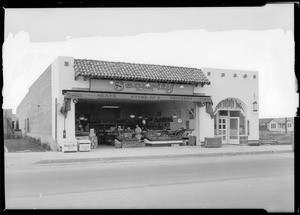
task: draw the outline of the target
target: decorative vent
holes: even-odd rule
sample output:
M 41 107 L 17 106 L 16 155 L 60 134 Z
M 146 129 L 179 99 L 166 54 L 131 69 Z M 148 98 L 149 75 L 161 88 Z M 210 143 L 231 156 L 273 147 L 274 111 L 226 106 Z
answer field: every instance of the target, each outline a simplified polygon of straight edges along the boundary
M 245 112 L 245 108 L 243 104 L 239 101 L 236 99 L 232 98 L 228 98 L 228 99 L 223 100 L 217 104 L 216 108 L 215 109 L 216 112 L 219 108 L 220 109 L 226 110 L 231 109 L 239 109 L 243 111 L 244 112 Z
M 247 78 L 247 74 L 245 74 L 244 73 L 243 78 Z
M 253 79 L 256 79 L 256 75 L 253 75 Z
M 207 76 L 211 76 L 211 72 L 207 72 Z
M 64 65 L 67 67 L 68 65 L 69 67 L 69 62 L 65 61 Z
M 225 73 L 221 73 L 221 77 L 225 77 Z
M 237 74 L 233 74 L 233 77 L 237 77 Z

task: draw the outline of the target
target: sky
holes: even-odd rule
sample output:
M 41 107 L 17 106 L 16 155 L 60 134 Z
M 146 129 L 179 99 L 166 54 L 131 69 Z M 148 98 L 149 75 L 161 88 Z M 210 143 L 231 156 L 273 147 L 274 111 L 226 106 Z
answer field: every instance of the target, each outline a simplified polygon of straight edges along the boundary
M 58 55 L 102 60 L 119 61 L 135 63 L 147 63 L 201 68 L 206 67 L 259 71 L 259 118 L 276 117 L 291 117 L 295 116 L 298 103 L 298 97 L 296 93 L 296 81 L 294 73 L 293 4 L 273 4 L 262 7 L 210 8 L 97 8 L 23 9 L 5 9 L 5 41 L 3 45 L 3 73 L 4 77 L 3 96 L 3 108 L 12 108 L 13 112 L 26 94 L 30 86 L 36 79 L 53 61 Z

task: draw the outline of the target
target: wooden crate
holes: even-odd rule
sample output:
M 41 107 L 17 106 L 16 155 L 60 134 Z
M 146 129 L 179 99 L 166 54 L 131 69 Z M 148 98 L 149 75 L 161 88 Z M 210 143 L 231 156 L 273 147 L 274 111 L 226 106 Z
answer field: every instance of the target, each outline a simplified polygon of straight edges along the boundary
M 218 148 L 222 147 L 222 144 L 221 137 L 216 137 L 212 138 L 205 138 L 205 141 L 203 145 L 201 146 L 208 148 Z
M 144 147 L 145 145 L 145 143 L 144 142 L 140 142 L 137 140 L 128 140 L 124 141 L 121 141 L 122 145 L 122 148 L 129 148 L 140 147 Z
M 191 146 L 195 146 L 196 144 L 196 136 L 189 136 L 188 145 Z
M 114 141 L 115 145 L 115 148 L 122 148 L 122 144 L 119 140 L 115 139 Z

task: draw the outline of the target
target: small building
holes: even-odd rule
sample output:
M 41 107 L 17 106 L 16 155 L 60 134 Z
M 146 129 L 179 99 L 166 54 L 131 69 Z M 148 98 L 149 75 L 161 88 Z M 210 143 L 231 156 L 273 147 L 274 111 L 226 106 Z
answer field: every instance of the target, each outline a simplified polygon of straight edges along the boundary
M 67 141 L 76 141 L 77 136 L 88 135 L 91 130 L 98 134 L 98 144 L 108 143 L 113 135 L 111 131 L 117 128 L 121 130 L 134 130 L 138 124 L 149 138 L 154 136 L 162 140 L 171 140 L 175 138 L 183 138 L 180 132 L 184 129 L 196 137 L 196 145 L 201 145 L 207 138 L 220 136 L 223 144 L 232 144 L 255 143 L 259 141 L 258 98 L 258 72 L 208 68 L 199 69 L 194 68 L 147 64 L 141 64 L 80 59 L 75 59 L 71 57 L 58 57 L 40 76 L 29 89 L 29 91 L 17 108 L 17 116 L 20 127 L 25 135 L 41 138 L 42 142 L 49 142 L 54 151 Z
M 3 129 L 4 137 L 7 138 L 7 137 L 11 137 L 11 136 L 14 132 L 16 119 L 14 118 L 16 117 L 15 114 L 12 114 L 12 109 L 3 109 Z
M 287 127 L 287 131 L 289 132 L 293 132 L 294 130 L 294 119 L 292 118 L 267 118 L 263 119 L 259 119 L 260 128 L 261 130 L 265 130 L 277 132 L 285 132 Z

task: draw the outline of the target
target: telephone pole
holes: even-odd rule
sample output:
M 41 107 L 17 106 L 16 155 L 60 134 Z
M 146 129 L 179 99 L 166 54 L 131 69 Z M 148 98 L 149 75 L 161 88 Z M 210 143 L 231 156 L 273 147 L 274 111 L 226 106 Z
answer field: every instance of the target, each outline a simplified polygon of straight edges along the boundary
M 285 116 L 285 132 L 287 135 L 287 118 Z

